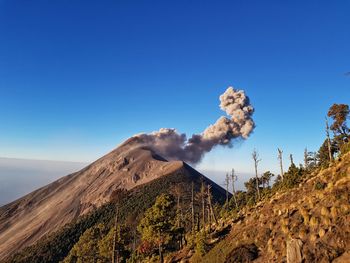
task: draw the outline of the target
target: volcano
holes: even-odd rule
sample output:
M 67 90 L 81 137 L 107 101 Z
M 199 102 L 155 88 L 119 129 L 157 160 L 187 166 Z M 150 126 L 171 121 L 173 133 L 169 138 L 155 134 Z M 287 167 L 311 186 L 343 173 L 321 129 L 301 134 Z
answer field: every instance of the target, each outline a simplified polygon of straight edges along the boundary
M 60 229 L 67 224 L 107 203 L 110 199 L 112 192 L 119 188 L 124 188 L 128 190 L 148 184 L 153 181 L 170 175 L 175 176 L 180 175 L 185 176 L 192 180 L 199 182 L 199 178 L 212 186 L 213 193 L 217 196 L 225 197 L 225 190 L 182 161 L 168 161 L 149 148 L 140 146 L 139 137 L 132 137 L 117 148 L 78 172 L 66 176 L 0 208 L 0 260 L 28 246 L 33 244 L 41 238 Z

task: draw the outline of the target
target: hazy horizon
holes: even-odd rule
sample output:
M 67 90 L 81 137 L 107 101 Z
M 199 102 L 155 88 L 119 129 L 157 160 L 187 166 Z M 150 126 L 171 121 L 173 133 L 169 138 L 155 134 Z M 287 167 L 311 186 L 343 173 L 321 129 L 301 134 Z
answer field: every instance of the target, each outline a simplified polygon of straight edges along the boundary
M 85 163 L 65 162 L 59 161 L 37 160 L 20 159 L 0 157 L 0 206 L 4 205 L 21 197 L 47 184 L 56 180 L 61 177 L 77 171 L 85 166 Z
M 15 200 L 66 175 L 76 172 L 90 164 L 88 163 L 71 162 L 61 161 L 24 159 L 0 157 L 0 207 Z M 226 173 L 225 171 L 211 170 L 197 170 L 218 184 L 223 186 L 223 181 L 221 180 Z M 244 188 L 244 182 L 253 174 L 235 172 L 239 175 L 236 185 L 237 189 L 240 190 Z

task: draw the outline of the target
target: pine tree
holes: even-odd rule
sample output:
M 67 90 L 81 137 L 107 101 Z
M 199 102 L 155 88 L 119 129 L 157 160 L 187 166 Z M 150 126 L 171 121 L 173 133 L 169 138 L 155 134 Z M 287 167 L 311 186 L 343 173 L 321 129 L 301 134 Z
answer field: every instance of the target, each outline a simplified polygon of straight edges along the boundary
M 176 234 L 175 205 L 175 201 L 173 196 L 168 194 L 162 194 L 158 196 L 154 205 L 146 211 L 138 226 L 138 231 L 140 232 L 142 240 L 150 242 L 154 244 L 158 247 L 160 262 L 163 263 L 163 252 L 164 246 L 173 240 Z

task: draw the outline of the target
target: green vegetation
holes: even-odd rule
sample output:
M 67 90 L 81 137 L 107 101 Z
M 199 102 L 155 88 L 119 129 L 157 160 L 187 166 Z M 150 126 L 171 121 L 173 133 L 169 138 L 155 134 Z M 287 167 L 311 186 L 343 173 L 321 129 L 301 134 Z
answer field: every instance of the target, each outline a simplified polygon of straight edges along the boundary
M 22 262 L 27 263 L 58 262 L 64 260 L 83 234 L 88 230 L 99 224 L 103 224 L 109 231 L 113 226 L 115 215 L 115 203 L 109 202 L 90 213 L 67 225 L 60 230 L 39 240 L 37 243 L 22 250 L 8 258 L 5 262 Z M 183 174 L 173 174 L 155 180 L 147 184 L 135 188 L 127 194 L 120 203 L 119 212 L 119 216 L 121 224 L 127 224 L 130 228 L 130 232 L 134 233 L 135 238 L 128 245 L 128 249 L 135 259 L 137 254 L 132 251 L 137 249 L 137 242 L 139 242 L 139 236 L 136 230 L 137 225 L 145 211 L 153 205 L 157 197 L 163 193 L 170 193 L 176 185 L 181 185 L 182 204 L 181 209 L 188 207 L 191 182 L 195 178 L 195 190 L 199 191 L 201 184 L 200 176 L 193 178 Z M 213 189 L 213 198 L 222 204 L 225 198 L 223 193 Z M 183 227 L 190 228 L 189 215 L 183 215 L 185 221 Z M 104 231 L 102 236 L 107 232 Z
M 195 243 L 195 252 L 201 256 L 208 252 L 208 246 L 206 242 L 206 235 L 205 231 L 201 231 L 196 234 Z
M 306 173 L 305 173 L 303 167 L 297 168 L 293 162 L 286 173 L 284 173 L 283 178 L 279 178 L 276 182 L 273 187 L 275 191 L 277 190 L 288 189 L 292 188 L 296 186 L 301 182 L 302 178 Z
M 173 195 L 162 194 L 158 196 L 154 205 L 146 211 L 138 226 L 138 230 L 141 235 L 142 242 L 146 242 L 150 243 L 151 247 L 158 248 L 159 257 L 161 262 L 163 262 L 163 251 L 172 241 L 172 243 L 176 242 L 176 235 L 179 230 L 175 227 L 176 220 L 175 201 Z
M 91 228 L 87 229 L 79 239 L 79 241 L 75 244 L 70 252 L 69 256 L 63 261 L 64 263 L 73 262 L 81 263 L 86 262 L 93 262 L 99 260 L 99 262 L 108 262 L 110 258 L 105 254 L 106 257 L 101 256 L 97 257 L 100 253 L 100 246 L 96 246 L 99 242 L 108 232 L 108 230 L 106 226 L 102 224 L 98 224 L 98 225 Z M 101 246 L 101 250 L 102 248 L 104 251 L 104 246 Z M 109 246 L 110 252 L 112 247 Z
M 328 185 L 326 183 L 319 181 L 318 180 L 315 184 L 315 190 L 322 190 Z

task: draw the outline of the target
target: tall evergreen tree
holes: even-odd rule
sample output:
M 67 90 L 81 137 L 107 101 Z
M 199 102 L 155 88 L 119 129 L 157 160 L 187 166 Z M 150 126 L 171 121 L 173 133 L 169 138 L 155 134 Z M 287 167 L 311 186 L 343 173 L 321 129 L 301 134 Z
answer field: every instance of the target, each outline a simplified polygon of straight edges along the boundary
M 156 245 L 157 245 L 159 254 L 160 262 L 163 263 L 163 251 L 166 245 L 170 243 L 174 238 L 176 234 L 176 220 L 175 201 L 173 196 L 168 194 L 162 194 L 158 196 L 154 205 L 146 211 L 138 227 L 138 231 L 140 232 L 142 240 L 145 241 L 151 242 Z

